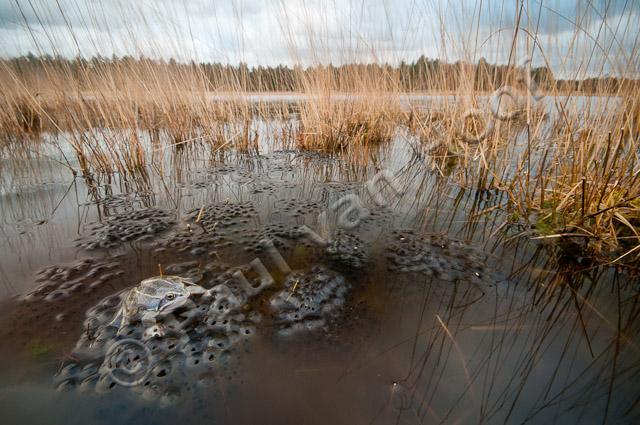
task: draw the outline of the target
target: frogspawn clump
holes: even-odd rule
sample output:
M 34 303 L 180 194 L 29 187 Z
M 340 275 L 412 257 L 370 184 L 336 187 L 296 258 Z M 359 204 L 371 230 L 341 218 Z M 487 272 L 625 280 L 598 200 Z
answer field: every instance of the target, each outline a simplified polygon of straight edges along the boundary
M 284 282 L 284 288 L 271 299 L 270 304 L 275 323 L 281 334 L 288 335 L 296 332 L 313 330 L 323 327 L 329 319 L 337 316 L 345 302 L 345 298 L 350 287 L 342 275 L 321 266 L 314 266 L 309 272 L 297 271 L 290 274 Z
M 119 262 L 107 259 L 85 258 L 69 265 L 57 265 L 47 267 L 37 273 L 37 280 L 40 284 L 33 290 L 21 297 L 21 300 L 29 302 L 38 301 L 53 302 L 68 298 L 74 294 L 90 292 L 110 279 L 120 276 L 124 273 L 119 267 Z
M 390 270 L 401 272 L 415 272 L 436 277 L 441 280 L 448 281 L 470 281 L 475 282 L 483 277 L 485 269 L 485 255 L 468 244 L 447 238 L 441 235 L 418 235 L 410 231 L 393 231 L 393 242 L 387 247 L 387 256 Z
M 241 203 L 223 202 L 206 206 L 188 211 L 186 219 L 187 223 L 186 227 L 179 230 L 166 239 L 160 241 L 156 244 L 158 252 L 175 249 L 179 252 L 187 252 L 193 256 L 200 257 L 207 255 L 215 255 L 216 250 L 229 246 L 234 239 L 234 234 L 246 231 L 246 228 L 257 213 L 252 204 L 248 202 Z
M 156 208 L 146 208 L 141 210 L 122 212 L 109 217 L 103 222 L 98 223 L 93 226 L 88 237 L 80 242 L 80 246 L 90 249 L 107 248 L 114 248 L 124 243 L 149 239 L 167 230 L 175 223 L 174 216 L 169 212 Z
M 110 392 L 119 387 L 138 393 L 142 398 L 159 400 L 162 404 L 172 402 L 194 382 L 202 382 L 201 376 L 210 375 L 212 371 L 218 375 L 228 373 L 232 354 L 238 344 L 245 342 L 255 333 L 255 326 L 260 320 L 260 314 L 247 308 L 250 297 L 255 294 L 255 286 L 250 294 L 245 294 L 242 287 L 224 274 L 211 289 L 192 295 L 190 301 L 179 308 L 157 318 L 157 323 L 162 327 L 162 332 L 155 332 L 143 324 L 140 315 L 133 311 L 126 323 L 119 326 L 114 322 L 130 290 L 107 297 L 86 312 L 83 332 L 69 358 L 56 377 L 56 387 L 60 390 L 70 390 L 76 388 L 82 391 Z
M 205 229 L 209 233 L 213 232 L 217 229 L 224 229 L 249 223 L 249 221 L 257 215 L 257 211 L 251 202 L 223 202 L 215 204 L 209 205 L 198 208 L 187 213 L 188 220 L 192 222 L 194 226 L 198 225 Z
M 355 235 L 338 230 L 335 235 L 328 243 L 325 250 L 330 259 L 340 265 L 349 269 L 359 269 L 363 267 L 369 259 L 369 248 L 362 239 Z
M 281 249 L 289 249 L 293 247 L 295 242 L 306 246 L 310 246 L 310 242 L 302 238 L 305 234 L 300 226 L 281 223 L 270 223 L 259 229 L 250 230 L 243 233 L 240 242 L 246 251 L 257 253 L 261 252 L 267 248 L 263 241 L 271 241 L 276 248 Z

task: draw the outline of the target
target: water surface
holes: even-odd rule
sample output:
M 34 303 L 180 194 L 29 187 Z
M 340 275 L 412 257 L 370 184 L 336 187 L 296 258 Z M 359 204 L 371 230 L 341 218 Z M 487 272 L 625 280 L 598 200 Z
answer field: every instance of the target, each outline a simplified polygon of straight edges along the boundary
M 367 151 L 358 162 L 337 156 L 278 149 L 262 143 L 259 156 L 224 150 L 212 158 L 196 147 L 172 151 L 163 175 L 150 168 L 144 173 L 89 179 L 71 176 L 60 164 L 44 159 L 27 161 L 30 167 L 13 163 L 2 193 L 1 298 L 0 401 L 3 423 L 289 423 L 633 423 L 638 420 L 640 353 L 636 280 L 612 268 L 594 267 L 572 251 L 531 239 L 527 228 L 505 229 L 505 214 L 495 207 L 507 199 L 498 191 L 477 192 L 436 171 L 400 136 L 389 145 Z M 208 310 L 213 300 L 195 299 L 207 313 L 195 316 L 176 348 L 160 348 L 157 357 L 167 364 L 167 372 L 130 387 L 99 380 L 102 357 L 89 358 L 78 348 L 99 345 L 111 339 L 88 325 L 104 326 L 117 303 L 115 295 L 160 272 L 188 276 L 206 289 L 228 284 L 238 301 L 224 327 L 210 322 L 220 317 Z M 249 280 L 260 277 L 246 265 L 258 257 L 274 278 L 273 285 L 249 295 L 230 275 L 241 269 Z M 386 205 L 377 205 L 365 183 L 384 168 L 394 175 L 401 194 L 384 188 L 380 194 Z M 351 229 L 340 228 L 338 217 L 351 204 L 340 201 L 352 194 L 368 210 Z M 292 272 L 285 272 L 261 242 L 270 239 Z M 300 235 L 303 224 L 325 240 L 326 246 Z M 17 173 L 16 167 L 38 172 Z

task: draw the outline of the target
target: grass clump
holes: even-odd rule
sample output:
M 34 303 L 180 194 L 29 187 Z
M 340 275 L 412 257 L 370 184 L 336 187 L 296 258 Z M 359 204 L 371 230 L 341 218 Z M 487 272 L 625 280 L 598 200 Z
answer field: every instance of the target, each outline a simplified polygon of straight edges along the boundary
M 435 42 L 438 59 L 428 59 L 422 54 L 411 63 L 381 53 L 405 50 L 406 45 L 378 45 L 357 22 L 369 22 L 366 9 L 347 21 L 357 28 L 341 28 L 337 19 L 330 35 L 315 25 L 318 16 L 296 15 L 295 21 L 283 4 L 284 22 L 278 22 L 293 65 L 250 66 L 245 63 L 200 63 L 195 56 L 166 60 L 163 46 L 143 46 L 136 37 L 144 34 L 145 25 L 131 33 L 129 56 L 89 57 L 80 51 L 74 59 L 60 55 L 57 40 L 74 39 L 73 29 L 61 27 L 35 45 L 54 53 L 0 59 L 0 135 L 3 151 L 10 152 L 17 142 L 52 135 L 56 146 L 71 148 L 84 175 L 140 172 L 152 166 L 162 171 L 166 152 L 184 152 L 194 146 L 216 156 L 222 149 L 234 149 L 245 154 L 259 153 L 265 138 L 292 148 L 342 153 L 348 158 L 358 157 L 358 150 L 385 144 L 401 133 L 416 141 L 415 152 L 430 169 L 456 186 L 482 194 L 492 190 L 508 198 L 510 218 L 533 223 L 538 232 L 551 237 L 554 232 L 581 234 L 604 256 L 613 253 L 612 262 L 640 260 L 637 199 L 640 194 L 640 104 L 636 95 L 640 86 L 636 58 L 637 42 L 626 32 L 617 34 L 616 44 L 606 40 L 608 31 L 585 35 L 588 28 L 575 25 L 572 43 L 555 45 L 542 39 L 535 18 L 547 13 L 520 2 L 509 28 L 497 24 L 484 36 L 481 16 L 491 11 L 480 6 L 470 16 L 461 16 L 460 34 L 445 26 L 446 16 L 421 16 L 441 23 Z M 31 12 L 67 19 L 64 8 L 51 9 L 42 3 Z M 603 18 L 596 8 L 577 8 L 581 23 Z M 304 37 L 286 25 L 301 20 L 310 28 Z M 53 30 L 24 21 L 28 36 Z M 411 39 L 382 31 L 387 39 L 411 44 Z M 100 13 L 76 17 L 98 22 Z M 497 106 L 492 105 L 497 93 L 508 93 Z M 273 93 L 269 99 L 254 100 L 251 96 Z M 553 75 L 551 64 L 562 75 L 562 80 Z M 541 63 L 519 62 L 523 56 Z M 155 60 L 141 54 L 150 50 Z

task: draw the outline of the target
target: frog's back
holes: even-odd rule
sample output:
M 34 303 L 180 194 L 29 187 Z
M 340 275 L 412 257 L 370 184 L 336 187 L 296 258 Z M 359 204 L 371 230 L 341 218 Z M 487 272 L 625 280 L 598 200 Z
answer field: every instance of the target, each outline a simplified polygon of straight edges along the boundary
M 137 291 L 141 294 L 147 295 L 151 297 L 160 297 L 168 292 L 173 291 L 180 292 L 184 291 L 186 279 L 176 276 L 160 276 L 146 279 L 142 281 L 137 289 Z
M 137 286 L 130 289 L 126 295 L 124 295 L 121 307 L 111 323 L 115 326 L 119 327 L 131 320 L 134 315 L 144 311 L 158 311 L 162 298 L 169 292 L 175 292 L 180 293 L 185 291 L 185 284 L 189 284 L 193 285 L 189 280 L 178 276 L 161 276 L 145 279 Z

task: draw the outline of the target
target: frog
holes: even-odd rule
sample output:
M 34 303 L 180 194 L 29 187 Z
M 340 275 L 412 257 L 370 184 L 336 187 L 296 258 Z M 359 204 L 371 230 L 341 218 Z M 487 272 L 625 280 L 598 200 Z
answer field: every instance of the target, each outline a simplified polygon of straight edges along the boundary
M 139 317 L 145 330 L 144 335 L 146 339 L 155 336 L 162 337 L 165 333 L 164 328 L 158 323 L 157 319 L 168 314 L 190 302 L 190 296 L 198 294 L 204 294 L 206 290 L 193 282 L 191 279 L 172 275 L 163 275 L 145 279 L 136 286 L 130 289 L 123 295 L 120 308 L 109 325 L 117 327 L 119 332 L 127 326 L 135 316 Z

